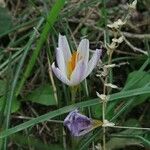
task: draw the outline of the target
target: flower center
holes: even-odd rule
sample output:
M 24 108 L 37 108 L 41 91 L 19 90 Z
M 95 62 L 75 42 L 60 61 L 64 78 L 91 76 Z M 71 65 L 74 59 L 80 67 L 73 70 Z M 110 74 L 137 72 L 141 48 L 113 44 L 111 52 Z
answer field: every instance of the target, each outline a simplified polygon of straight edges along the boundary
M 78 56 L 78 54 L 76 50 L 75 53 L 74 51 L 67 65 L 67 71 L 69 80 L 72 73 L 75 68 L 77 62 Z

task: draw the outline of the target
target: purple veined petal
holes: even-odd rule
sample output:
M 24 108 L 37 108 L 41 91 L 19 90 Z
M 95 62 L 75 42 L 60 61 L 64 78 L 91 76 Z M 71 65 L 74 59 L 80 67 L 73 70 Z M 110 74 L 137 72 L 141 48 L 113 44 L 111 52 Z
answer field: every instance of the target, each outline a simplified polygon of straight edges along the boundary
M 64 121 L 64 125 L 71 131 L 72 123 L 78 111 L 77 109 L 73 111 L 68 114 Z
M 80 42 L 77 50 L 79 54 L 79 60 L 82 59 L 84 59 L 85 63 L 87 63 L 89 58 L 89 40 L 87 39 L 82 39 L 81 42 Z
M 70 81 L 72 85 L 73 86 L 78 85 L 83 79 L 83 77 L 86 71 L 87 65 L 88 64 L 85 64 L 84 60 L 81 60 L 78 62 L 77 63 L 74 70 L 71 75 L 70 77 Z
M 69 130 L 73 136 L 81 136 L 89 132 L 90 131 L 91 131 L 92 124 L 92 120 L 86 116 L 79 113 L 78 112 L 76 109 L 75 111 L 73 111 L 70 113 L 68 115 L 65 119 L 64 122 L 64 124 Z
M 71 53 L 70 49 L 66 36 L 61 36 L 63 35 L 59 34 L 58 45 L 58 47 L 62 50 L 65 62 L 67 63 L 70 59 L 71 57 Z
M 102 53 L 102 50 L 100 49 L 96 49 L 96 50 L 93 55 L 89 62 L 88 63 L 87 71 L 84 78 L 86 78 L 92 71 L 96 66 L 98 62 L 98 60 L 99 60 Z
M 70 86 L 70 82 L 65 74 L 62 72 L 61 71 L 59 68 L 55 67 L 55 66 L 54 62 L 52 65 L 52 69 L 57 78 L 63 82 L 64 83 Z
M 78 134 L 73 133 L 75 134 L 73 135 L 79 136 L 83 135 L 87 133 L 88 133 L 92 126 L 92 120 L 89 118 L 85 116 L 78 113 L 78 116 L 76 117 L 76 121 L 78 132 Z
M 59 48 L 57 48 L 56 51 L 56 59 L 58 67 L 62 73 L 63 72 L 67 77 L 66 65 L 63 54 L 63 51 Z

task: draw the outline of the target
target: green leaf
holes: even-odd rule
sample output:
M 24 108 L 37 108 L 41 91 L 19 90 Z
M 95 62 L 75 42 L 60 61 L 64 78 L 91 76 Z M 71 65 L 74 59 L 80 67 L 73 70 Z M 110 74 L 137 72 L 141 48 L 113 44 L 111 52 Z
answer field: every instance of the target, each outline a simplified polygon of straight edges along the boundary
M 138 130 L 129 129 L 122 131 L 114 135 L 117 135 L 115 136 L 120 135 L 126 135 L 126 138 L 116 137 L 112 137 L 106 144 L 106 148 L 107 150 L 120 149 L 126 147 L 124 146 L 133 145 L 142 146 L 142 142 L 135 137 L 136 138 L 132 138 L 131 137 L 130 135 L 134 135 L 133 136 L 134 137 L 135 134 L 136 135 L 140 134 L 140 136 L 143 132 L 142 130 Z M 139 123 L 138 120 L 132 119 L 130 119 L 123 125 L 139 127 Z M 128 136 L 129 135 L 129 138 Z
M 34 137 L 30 136 L 30 137 L 26 135 L 17 134 L 13 134 L 15 135 L 11 136 L 11 140 L 16 143 L 21 145 L 22 146 L 26 146 L 31 145 L 32 148 L 36 150 L 48 150 L 52 149 L 57 150 L 64 150 L 61 145 L 57 144 L 59 143 L 55 144 L 48 144 L 44 143 L 39 139 L 36 137 Z
M 126 83 L 123 89 L 124 90 L 134 89 L 139 88 L 145 85 L 150 82 L 149 78 L 150 80 L 150 74 L 144 71 L 133 71 L 135 72 L 131 72 L 128 76 Z
M 15 98 L 14 100 L 13 98 L 12 104 L 11 113 L 13 113 L 17 111 L 18 111 L 18 110 L 20 107 L 20 101 L 19 101 Z M 3 96 L 1 97 L 0 98 L 0 112 L 2 109 L 3 104 L 4 106 L 5 100 L 6 100 L 4 96 Z
M 141 72 L 137 71 L 133 71 L 135 72 L 130 73 L 125 86 L 124 88 L 126 89 L 134 89 L 146 86 L 146 84 L 150 83 L 150 74 L 144 71 L 139 71 Z M 150 97 L 150 94 L 146 94 L 141 96 L 136 97 L 136 103 L 134 103 L 132 104 L 132 108 L 142 103 L 149 97 Z M 132 86 L 131 86 L 128 88 L 128 83 L 130 83 L 133 79 L 137 79 L 135 80 L 136 84 L 135 84 Z
M 91 107 L 92 115 L 93 118 L 100 119 L 102 115 L 102 105 L 100 103 L 99 105 L 95 105 Z
M 0 96 L 4 95 L 5 93 L 6 86 L 6 82 L 2 80 L 0 80 Z
M 109 150 L 113 150 L 125 148 L 125 146 L 134 145 L 140 146 L 141 147 L 142 146 L 143 148 L 142 142 L 135 138 L 136 139 L 129 137 L 130 138 L 125 137 L 127 138 L 116 137 L 115 137 L 111 138 L 111 139 L 106 145 L 106 149 Z M 126 131 L 122 133 L 126 135 L 128 134 L 132 134 L 128 131 L 130 130 L 124 130 Z
M 125 112 L 124 115 L 131 111 L 133 107 L 134 107 L 142 103 L 147 100 L 150 96 L 150 93 L 139 95 L 141 96 L 134 96 L 134 93 L 132 93 L 134 97 L 132 97 L 128 99 L 129 101 L 127 102 L 125 98 L 121 100 L 124 100 L 124 102 L 122 106 L 122 108 L 121 106 L 117 112 L 115 112 L 116 110 L 116 106 L 118 106 L 118 102 L 114 102 L 110 104 L 108 104 L 107 110 L 109 110 L 107 116 L 108 119 L 110 119 L 114 117 L 114 116 L 118 114 L 123 114 L 121 113 Z M 127 80 L 124 87 L 120 93 L 124 93 L 125 91 L 129 91 L 135 89 L 135 90 L 139 88 L 143 87 L 143 89 L 150 86 L 150 74 L 144 71 L 140 70 L 139 71 L 135 71 L 130 73 L 128 76 Z M 141 92 L 143 91 L 138 91 Z
M 33 91 L 28 95 L 27 94 L 27 98 L 26 96 L 27 100 L 37 103 L 48 106 L 53 105 L 57 105 L 57 103 L 53 94 L 53 90 L 51 86 L 48 84 L 44 84 L 46 85 L 43 85 Z
M 11 28 L 12 26 L 12 19 L 10 15 L 8 10 L 5 8 L 0 7 L 0 34 L 4 33 L 5 32 Z
M 6 101 L 5 95 L 6 93 L 5 94 L 6 90 L 5 92 L 6 88 L 6 82 L 4 80 L 0 80 L 0 110 L 1 112 L 2 108 L 4 105 Z M 20 102 L 15 98 L 13 101 L 12 108 L 11 109 L 11 113 L 13 113 L 17 111 L 20 107 Z

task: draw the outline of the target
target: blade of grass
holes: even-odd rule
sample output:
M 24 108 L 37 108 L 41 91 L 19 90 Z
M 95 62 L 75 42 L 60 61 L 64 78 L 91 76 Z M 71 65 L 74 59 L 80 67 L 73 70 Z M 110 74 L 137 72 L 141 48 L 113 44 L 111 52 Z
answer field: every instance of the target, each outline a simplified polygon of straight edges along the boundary
M 9 44 L 8 47 L 14 47 L 20 44 L 30 37 L 31 36 L 31 32 L 30 32 L 26 34 L 21 37 L 18 38 L 20 39 L 16 39 L 18 40 L 12 42 L 12 40 Z
M 8 99 L 9 97 L 10 92 L 9 91 L 11 90 L 11 86 L 10 85 L 12 81 L 11 81 L 13 77 L 12 65 L 11 62 L 12 58 L 12 54 L 10 51 L 9 55 L 8 64 L 7 74 L 8 72 L 7 87 L 8 89 L 5 94 L 5 100 L 4 105 L 2 109 L 3 110 L 4 110 L 3 114 L 2 115 L 4 119 L 6 116 L 6 120 L 5 118 L 4 122 L 2 122 L 2 127 L 5 127 L 3 128 L 8 129 L 8 124 L 7 120 L 9 116 L 10 118 L 10 114 L 8 114 L 7 110 L 9 109 L 10 99 Z M 1 148 L 5 150 L 6 150 L 6 148 L 7 138 L 4 138 L 3 142 L 2 140 L 2 146 Z
M 61 108 L 51 112 L 49 112 L 45 114 L 31 120 L 21 124 L 14 127 L 1 132 L 0 134 L 0 138 L 3 138 L 14 133 L 18 132 L 27 128 L 33 126 L 37 124 L 53 118 L 61 115 L 65 113 L 67 113 L 77 108 L 84 107 L 86 107 L 99 104 L 100 103 L 99 98 L 98 98 L 87 101 L 83 102 L 82 102 L 72 105 Z M 150 87 L 145 87 L 147 88 L 140 88 L 132 90 L 121 92 L 110 95 L 110 99 L 109 102 L 117 100 L 122 100 L 122 98 L 125 98 L 140 95 L 150 93 Z M 128 100 L 127 98 L 126 100 Z
M 6 109 L 6 116 L 5 125 L 4 129 L 8 129 L 9 125 L 11 110 L 12 103 L 14 96 L 15 91 L 18 80 L 23 64 L 29 50 L 31 45 L 32 45 L 33 42 L 36 37 L 36 32 L 35 30 L 29 41 L 25 47 L 25 49 L 23 55 L 19 64 L 17 68 L 16 72 L 14 76 L 14 78 L 10 87 L 12 87 L 9 89 L 11 89 L 7 98 L 6 105 L 7 106 Z M 38 23 L 37 28 L 39 28 L 43 22 L 44 21 L 43 17 L 39 22 L 39 25 Z M 4 150 L 6 150 L 7 140 L 7 136 L 4 141 Z
M 30 60 L 25 71 L 23 75 L 23 77 L 16 92 L 16 94 L 17 96 L 20 92 L 26 80 L 29 76 L 31 71 L 32 71 L 33 66 L 34 66 L 39 53 L 42 48 L 43 44 L 46 42 L 49 32 L 52 31 L 53 26 L 56 21 L 59 14 L 65 3 L 65 0 L 57 0 L 53 6 L 53 7 L 49 13 L 47 19 L 47 21 L 40 36 L 40 38 L 37 42 L 37 46 L 36 46 L 35 50 L 34 50 Z
M 139 135 L 131 135 L 117 134 L 112 134 L 111 137 L 125 138 L 132 138 L 139 139 L 139 140 L 143 142 L 141 143 L 143 143 L 145 147 L 149 148 L 150 146 L 150 141 Z
M 34 19 L 30 21 L 17 26 L 16 26 L 13 28 L 9 30 L 8 30 L 5 32 L 1 34 L 0 33 L 0 38 L 12 32 L 24 27 L 30 25 L 31 23 L 34 27 L 34 23 L 35 25 L 36 23 L 39 19 L 40 18 L 35 18 L 37 19 Z
M 134 97 L 130 99 L 130 101 L 125 102 L 124 106 L 122 106 L 120 110 L 118 110 L 116 114 L 115 113 L 115 117 L 114 115 L 112 119 L 111 117 L 111 121 L 113 121 L 117 119 L 124 111 L 128 109 L 128 107 L 130 107 L 135 100 L 137 98 Z M 144 77 L 142 75 L 139 79 L 139 75 L 137 72 L 137 79 L 136 77 L 132 78 L 128 84 L 128 86 L 121 91 L 126 91 L 124 90 L 129 89 L 133 86 L 136 85 L 139 81 L 140 80 Z M 140 67 L 139 72 L 144 70 L 148 65 L 150 63 L 150 59 L 149 58 L 143 63 L 144 64 Z M 149 82 L 148 84 L 143 87 L 145 87 L 149 86 Z M 117 104 L 117 102 L 115 102 L 114 106 L 118 105 Z M 113 106 L 112 109 L 114 109 Z
M 15 134 L 11 137 L 10 137 L 12 141 L 21 145 L 26 146 L 28 145 L 28 139 L 27 141 L 28 137 L 31 144 L 32 144 L 32 148 L 36 149 L 37 150 L 50 150 L 50 148 L 56 150 L 64 150 L 61 145 L 57 143 L 58 144 L 49 144 L 43 143 L 40 139 L 33 137 L 32 137 L 25 135 Z
M 136 99 L 136 97 L 134 97 L 129 100 L 131 101 L 128 101 L 122 106 L 120 110 L 118 110 L 116 114 L 112 117 L 110 121 L 115 121 L 124 111 L 128 110 L 128 109 Z M 150 83 L 149 83 L 144 86 L 144 87 L 148 87 L 150 84 Z
M 79 145 L 78 144 L 78 149 L 80 150 L 84 150 L 88 149 L 88 146 L 93 142 L 91 141 L 95 141 L 93 140 L 97 138 L 95 137 L 100 137 L 101 132 L 102 134 L 102 129 L 101 127 L 99 131 L 98 129 L 94 132 L 93 132 L 92 136 L 86 137 L 82 140 L 81 141 Z
M 12 60 L 16 58 L 17 57 L 22 53 L 23 49 L 22 49 L 18 51 L 12 55 Z M 3 62 L 0 66 L 0 70 L 1 70 L 6 66 L 8 65 L 9 59 L 7 59 L 7 60 Z

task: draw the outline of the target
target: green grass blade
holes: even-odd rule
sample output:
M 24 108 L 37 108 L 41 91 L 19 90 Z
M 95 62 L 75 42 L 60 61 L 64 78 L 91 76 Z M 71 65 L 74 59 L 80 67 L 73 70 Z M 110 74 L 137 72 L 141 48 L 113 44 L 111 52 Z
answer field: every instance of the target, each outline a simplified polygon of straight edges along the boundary
M 4 107 L 4 111 L 3 116 L 7 119 L 5 119 L 3 123 L 2 121 L 2 126 L 4 129 L 8 129 L 9 125 L 10 114 L 11 108 L 11 102 L 12 102 L 10 98 L 9 100 L 10 93 L 11 92 L 7 92 L 6 95 Z M 11 86 L 10 86 L 12 78 L 13 78 L 12 66 L 11 62 L 12 58 L 12 54 L 11 53 L 9 54 L 8 71 L 9 76 L 8 74 L 7 86 L 8 90 L 9 91 L 11 90 Z M 4 147 L 1 149 L 6 150 L 7 148 L 7 137 L 5 138 L 4 139 L 2 143 L 2 147 Z
M 112 134 L 112 137 L 125 138 L 131 138 L 138 139 L 143 143 L 145 147 L 149 148 L 150 146 L 150 141 L 139 135 L 132 135 L 118 134 Z
M 0 33 L 0 38 L 12 32 L 24 27 L 29 25 L 33 25 L 36 24 L 36 23 L 39 19 L 40 18 L 36 19 L 38 18 L 34 19 L 30 21 L 17 26 L 16 26 L 13 28 L 9 30 L 8 30 L 5 32 L 1 34 Z
M 34 51 L 28 64 L 22 79 L 19 85 L 19 87 L 16 93 L 17 96 L 20 92 L 26 80 L 29 76 L 31 71 L 32 71 L 33 66 L 34 66 L 39 53 L 42 48 L 43 45 L 47 39 L 49 32 L 51 31 L 54 24 L 55 23 L 60 12 L 65 3 L 65 0 L 57 0 L 53 7 L 49 13 L 47 19 L 47 21 L 44 27 L 39 40 L 37 41 L 37 45 Z
M 14 95 L 16 87 L 18 80 L 21 70 L 22 67 L 27 54 L 33 42 L 36 37 L 36 32 L 35 30 L 32 36 L 29 41 L 25 47 L 25 49 L 22 57 L 17 69 L 12 82 L 11 86 L 10 90 L 11 89 L 8 96 L 6 106 L 7 106 L 6 109 L 6 116 L 5 125 L 4 129 L 7 129 L 9 127 L 9 123 L 11 111 L 12 102 L 15 95 Z M 37 28 L 39 28 L 44 20 L 45 19 L 41 19 L 38 25 L 37 24 Z M 7 137 L 4 142 L 4 150 L 6 149 Z
M 49 112 L 43 115 L 26 122 L 21 124 L 14 127 L 1 132 L 0 134 L 0 138 L 3 138 L 14 133 L 18 132 L 27 128 L 33 126 L 37 124 L 53 118 L 61 115 L 65 113 L 67 113 L 73 110 L 74 109 L 82 107 L 86 107 L 98 104 L 100 103 L 99 98 L 98 98 L 87 101 L 83 102 L 82 102 L 72 105 L 61 108 L 51 112 Z M 146 94 L 150 93 L 150 87 L 149 87 L 140 88 L 135 90 L 131 90 L 117 93 L 110 95 L 110 100 L 108 101 L 122 100 L 124 98 L 135 96 L 139 95 Z

